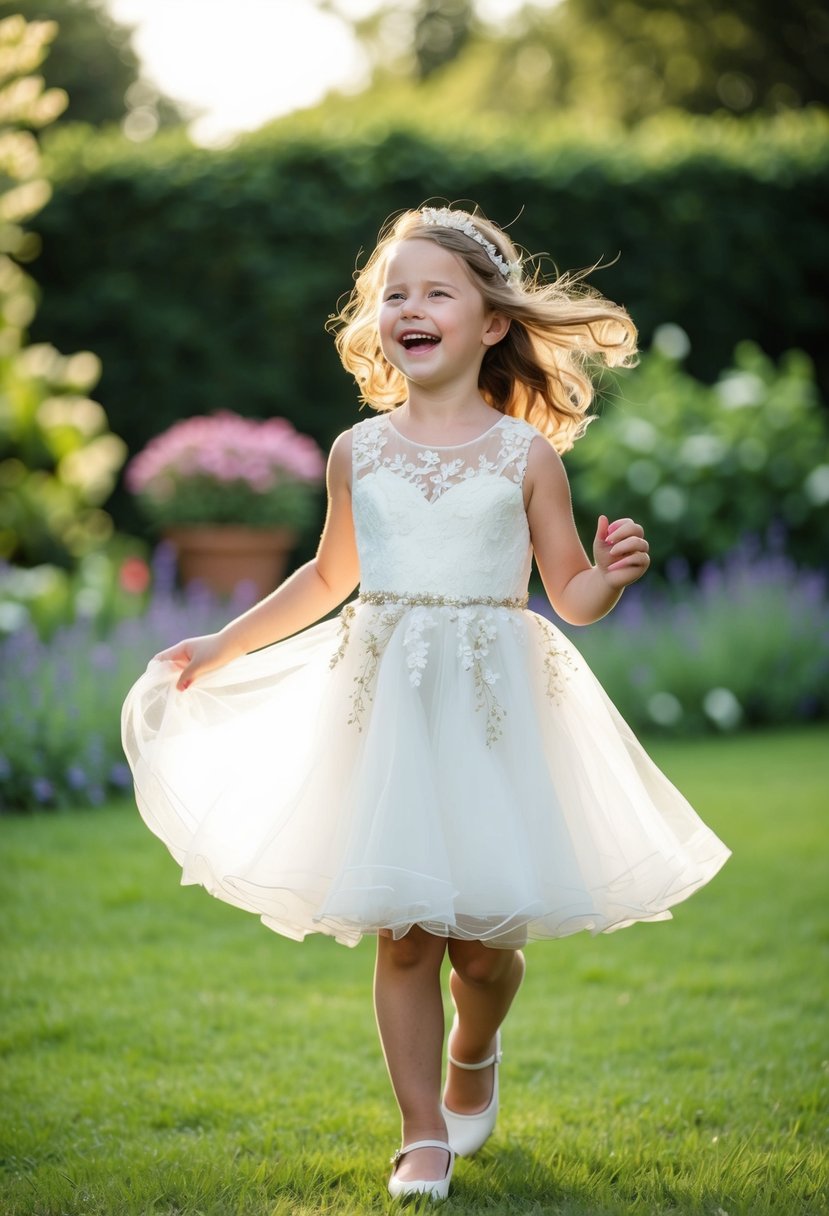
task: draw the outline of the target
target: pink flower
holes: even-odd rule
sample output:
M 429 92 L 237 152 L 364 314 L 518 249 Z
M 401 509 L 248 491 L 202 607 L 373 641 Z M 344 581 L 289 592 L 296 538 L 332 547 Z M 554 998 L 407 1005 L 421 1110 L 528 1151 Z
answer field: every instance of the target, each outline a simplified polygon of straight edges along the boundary
M 207 521 L 233 514 L 240 520 L 264 524 L 292 514 L 307 517 L 308 496 L 320 486 L 324 476 L 325 464 L 322 452 L 312 438 L 298 432 L 286 418 L 274 418 L 262 420 L 246 418 L 227 410 L 212 415 L 194 416 L 178 422 L 156 437 L 128 464 L 125 484 L 160 522 Z

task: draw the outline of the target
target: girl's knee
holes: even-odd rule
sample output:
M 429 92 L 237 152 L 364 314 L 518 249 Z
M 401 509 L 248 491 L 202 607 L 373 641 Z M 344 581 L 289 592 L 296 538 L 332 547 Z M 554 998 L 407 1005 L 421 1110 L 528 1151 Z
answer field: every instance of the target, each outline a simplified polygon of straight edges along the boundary
M 462 981 L 472 987 L 485 987 L 501 982 L 514 965 L 517 951 L 492 948 L 479 943 L 464 943 L 452 943 L 450 950 L 450 956 L 453 968 Z

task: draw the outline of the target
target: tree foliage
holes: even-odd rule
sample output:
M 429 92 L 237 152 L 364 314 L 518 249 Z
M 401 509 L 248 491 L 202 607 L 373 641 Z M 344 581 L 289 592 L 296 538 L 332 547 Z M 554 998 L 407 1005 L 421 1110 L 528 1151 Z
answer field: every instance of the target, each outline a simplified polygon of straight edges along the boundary
M 355 32 L 364 39 L 377 71 L 369 91 L 377 105 L 407 81 L 418 86 L 418 99 L 466 113 L 579 114 L 593 121 L 631 124 L 672 107 L 703 115 L 719 111 L 742 114 L 829 103 L 829 11 L 816 0 L 792 0 L 784 6 L 752 0 L 564 0 L 549 9 L 527 5 L 509 25 L 484 26 L 470 4 L 437 5 L 428 0 L 404 8 L 409 23 L 400 20 L 399 5 L 388 5 Z M 422 51 L 432 29 L 441 33 L 441 52 L 424 67 Z
M 577 109 L 586 104 L 592 113 L 634 121 L 672 106 L 703 115 L 721 109 L 740 114 L 829 102 L 829 19 L 825 7 L 812 0 L 792 0 L 784 6 L 747 0 L 565 0 L 561 5 L 527 20 L 524 32 L 513 44 L 513 53 L 533 44 L 548 49 L 551 67 L 545 78 L 547 101 L 557 108 Z
M 732 364 L 709 386 L 686 374 L 681 363 L 689 348 L 684 332 L 671 325 L 657 328 L 653 345 L 634 372 L 609 373 L 604 377 L 601 415 L 567 458 L 573 481 L 577 515 L 586 535 L 602 510 L 632 515 L 644 525 L 655 570 L 664 571 L 679 563 L 695 573 L 709 560 L 725 558 L 751 536 L 759 547 L 782 539 L 791 555 L 809 564 L 822 565 L 829 540 L 829 418 L 816 393 L 812 363 L 799 352 L 788 352 L 776 366 L 753 343 L 739 343 Z
M 450 62 L 462 52 L 470 36 L 474 11 L 472 0 L 421 0 L 414 16 L 414 29 L 413 46 L 419 79 L 426 79 L 446 63 Z
M 99 506 L 108 498 L 127 451 L 122 441 L 110 433 L 102 406 L 85 395 L 100 378 L 100 361 L 87 350 L 66 358 L 49 344 L 27 345 L 26 330 L 34 317 L 37 301 L 36 285 L 18 264 L 37 253 L 38 240 L 24 230 L 23 222 L 44 207 L 52 190 L 41 170 L 40 152 L 32 131 L 52 122 L 67 104 L 63 90 L 43 88 L 43 78 L 30 74 L 40 64 L 57 29 L 54 22 L 28 22 L 15 15 L 0 22 L 0 520 L 0 559 L 30 563 L 50 561 L 66 564 L 103 543 L 112 532 L 112 520 Z

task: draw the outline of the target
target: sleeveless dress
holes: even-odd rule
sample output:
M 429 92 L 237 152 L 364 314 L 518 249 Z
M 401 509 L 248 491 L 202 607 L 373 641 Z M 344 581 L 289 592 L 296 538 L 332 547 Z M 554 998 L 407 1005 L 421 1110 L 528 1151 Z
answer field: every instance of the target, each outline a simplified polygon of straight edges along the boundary
M 320 931 L 349 946 L 382 928 L 400 937 L 416 924 L 431 933 L 509 948 L 582 930 L 605 932 L 639 921 L 667 919 L 670 908 L 713 878 L 730 852 L 648 757 L 572 644 L 550 622 L 526 609 L 531 550 L 522 489 L 530 444 L 545 439 L 527 422 L 503 416 L 480 439 L 436 449 L 403 438 L 390 415 L 377 415 L 353 427 L 353 511 L 361 574 L 360 593 L 334 618 L 210 673 L 180 694 L 173 664 L 154 660 L 129 693 L 123 709 L 123 739 L 141 815 L 183 869 L 182 884 L 200 883 L 220 899 L 258 914 L 267 927 L 295 939 Z

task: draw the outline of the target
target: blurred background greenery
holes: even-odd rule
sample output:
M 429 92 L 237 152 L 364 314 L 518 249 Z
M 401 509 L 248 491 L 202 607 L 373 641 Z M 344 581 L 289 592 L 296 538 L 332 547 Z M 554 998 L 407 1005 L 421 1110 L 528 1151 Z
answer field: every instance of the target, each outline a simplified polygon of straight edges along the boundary
M 352 22 L 371 69 L 360 92 L 337 93 L 219 148 L 196 147 L 187 131 L 191 113 L 145 78 L 130 35 L 96 0 L 0 2 L 0 558 L 0 630 L 24 669 L 7 665 L 15 710 L 5 723 L 8 805 L 66 801 L 73 734 L 52 750 L 40 742 L 23 775 L 9 757 L 32 747 L 18 693 L 39 663 L 58 662 L 61 644 L 82 655 L 81 627 L 103 643 L 126 622 L 133 640 L 106 713 L 116 712 L 124 681 L 144 664 L 160 633 L 136 628 L 163 600 L 171 634 L 182 626 L 164 556 L 122 484 L 125 459 L 177 419 L 227 409 L 255 417 L 284 416 L 325 447 L 356 418 L 356 389 L 344 376 L 324 325 L 388 213 L 433 198 L 474 200 L 552 270 L 596 265 L 593 284 L 628 307 L 640 329 L 644 354 L 636 371 L 601 378 L 596 423 L 568 458 L 577 520 L 587 541 L 599 510 L 641 518 L 653 544 L 654 570 L 623 616 L 577 638 L 637 728 L 668 731 L 715 730 L 825 716 L 829 708 L 825 565 L 829 536 L 827 273 L 829 266 L 829 13 L 811 0 L 780 6 L 747 0 L 574 0 L 520 9 L 496 24 L 474 0 L 407 0 L 374 6 L 355 19 L 346 0 L 318 0 L 318 7 Z M 117 739 L 110 730 L 95 788 L 117 783 Z M 645 621 L 640 662 L 630 657 L 636 612 Z M 754 623 L 734 639 L 732 603 Z M 65 658 L 49 687 L 72 683 Z M 47 707 L 41 720 L 41 733 L 57 735 Z M 312 551 L 310 535 L 294 560 Z

